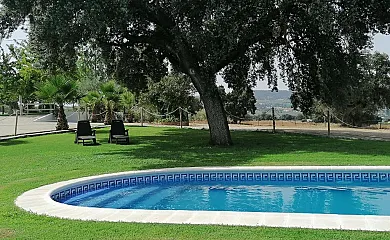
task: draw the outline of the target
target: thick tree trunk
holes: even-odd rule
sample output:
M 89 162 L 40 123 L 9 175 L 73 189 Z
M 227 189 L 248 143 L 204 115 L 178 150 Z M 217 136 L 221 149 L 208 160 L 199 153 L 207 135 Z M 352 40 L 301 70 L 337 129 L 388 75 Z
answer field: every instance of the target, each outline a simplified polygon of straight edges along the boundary
M 205 109 L 209 127 L 210 135 L 210 143 L 213 145 L 232 145 L 232 142 L 228 124 L 225 112 L 223 107 L 222 102 L 219 96 L 212 96 L 207 94 L 201 98 L 204 104 Z
M 56 130 L 65 130 L 69 129 L 69 127 L 64 110 L 64 108 L 62 104 L 60 104 L 59 107 L 58 115 L 57 119 L 57 123 Z
M 222 145 L 227 146 L 233 144 L 222 100 L 215 82 L 216 74 L 208 69 L 202 69 L 197 61 L 188 50 L 186 42 L 182 42 L 179 46 L 178 54 L 179 58 L 177 59 L 174 58 L 172 62 L 178 60 L 179 66 L 177 67 L 190 76 L 192 82 L 199 93 L 205 109 L 209 127 L 210 135 L 210 144 L 215 145 Z
M 191 74 L 191 78 L 200 95 L 202 101 L 204 105 L 208 122 L 210 134 L 210 144 L 215 145 L 223 145 L 227 146 L 233 144 L 230 133 L 225 111 L 223 107 L 223 104 L 219 94 L 218 89 L 214 82 L 207 79 L 203 79 L 195 74 Z

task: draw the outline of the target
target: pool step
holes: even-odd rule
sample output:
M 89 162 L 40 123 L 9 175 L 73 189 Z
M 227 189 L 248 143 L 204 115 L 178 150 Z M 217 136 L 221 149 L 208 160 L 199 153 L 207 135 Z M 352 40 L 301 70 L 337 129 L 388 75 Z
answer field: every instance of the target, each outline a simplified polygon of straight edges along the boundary
M 64 202 L 64 203 L 72 205 L 91 207 L 103 207 L 108 203 L 113 201 L 113 200 L 118 198 L 124 190 L 123 188 L 118 188 L 120 189 L 103 189 L 90 192 L 77 196 L 74 197 Z M 130 191 L 136 187 L 133 186 L 131 187 L 127 187 L 125 190 Z
M 151 186 L 149 187 L 145 187 L 139 188 L 134 191 L 130 192 L 124 196 L 123 195 L 107 204 L 111 208 L 120 209 L 124 209 L 129 207 L 126 207 L 130 205 L 134 202 L 144 198 L 149 194 L 153 192 L 159 191 L 160 187 L 158 186 Z
M 153 206 L 157 209 L 159 209 L 158 204 L 163 201 L 174 197 L 179 195 L 178 193 L 183 191 L 186 188 L 183 186 L 176 186 L 162 187 L 161 185 L 161 189 L 157 194 L 156 192 L 153 194 L 149 194 L 142 199 L 139 199 L 142 201 L 135 202 L 130 206 L 128 207 L 130 208 L 145 209 L 150 209 L 151 206 Z

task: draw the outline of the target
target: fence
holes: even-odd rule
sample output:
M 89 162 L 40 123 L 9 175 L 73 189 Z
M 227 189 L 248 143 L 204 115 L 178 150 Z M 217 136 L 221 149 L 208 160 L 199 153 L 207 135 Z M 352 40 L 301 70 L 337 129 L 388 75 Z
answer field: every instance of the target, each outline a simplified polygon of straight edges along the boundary
M 346 129 L 363 130 L 367 130 L 367 128 L 353 126 L 343 122 L 337 115 L 329 111 L 325 115 L 324 121 L 320 123 L 315 123 L 308 120 L 303 121 L 296 118 L 289 121 L 280 120 L 285 114 L 282 108 L 269 108 L 265 113 L 271 116 L 269 120 L 261 120 L 255 116 L 250 120 L 235 116 L 227 112 L 228 119 L 240 119 L 243 123 L 231 125 L 231 129 L 240 128 L 240 129 L 269 130 L 275 133 L 279 130 L 287 130 L 306 131 L 307 129 L 316 130 L 321 130 L 323 135 L 333 136 L 340 127 L 340 123 L 349 128 Z M 56 125 L 55 119 L 48 121 L 36 121 L 42 116 L 38 115 L 25 115 L 28 114 L 41 114 L 47 111 L 54 111 L 54 106 L 46 103 L 47 107 L 39 108 L 35 103 L 34 108 L 24 106 L 24 115 L 20 116 L 20 111 L 15 111 L 15 114 L 8 116 L 0 116 L 0 137 L 29 133 L 33 132 L 54 130 Z M 138 106 L 135 106 L 129 110 L 136 116 L 134 120 L 135 125 L 143 126 L 148 123 L 167 125 L 175 124 L 181 128 L 187 125 L 194 127 L 198 127 L 207 128 L 207 121 L 193 121 L 194 115 L 185 109 L 180 107 L 170 112 L 163 114 L 157 113 L 147 108 Z M 93 114 L 84 110 L 75 108 L 75 121 L 69 122 L 70 128 L 75 128 L 78 119 L 82 120 L 87 119 L 92 120 Z M 370 130 L 388 128 L 388 124 L 382 123 L 370 127 Z M 116 112 L 117 117 L 126 121 L 128 112 Z M 370 136 L 374 138 L 378 135 L 378 138 L 384 138 L 380 132 L 370 132 Z M 331 123 L 330 118 L 337 120 L 338 123 Z M 98 115 L 104 116 L 106 112 L 104 111 Z M 176 120 L 174 116 L 179 116 Z M 81 113 L 84 111 L 84 115 Z
M 22 112 L 20 112 L 20 115 L 27 114 L 27 115 L 32 114 L 36 114 L 53 113 L 56 109 L 55 104 L 53 103 L 37 103 L 39 104 L 31 103 L 27 103 L 22 105 Z
M 16 135 L 33 133 L 45 131 L 50 131 L 55 130 L 56 126 L 56 119 L 53 117 L 56 110 L 55 104 L 51 103 L 25 103 L 23 104 L 18 104 L 13 107 L 6 105 L 0 105 L 0 110 L 4 109 L 4 115 L 3 112 L 0 116 L 0 137 L 3 137 Z M 72 123 L 72 127 L 74 127 Z

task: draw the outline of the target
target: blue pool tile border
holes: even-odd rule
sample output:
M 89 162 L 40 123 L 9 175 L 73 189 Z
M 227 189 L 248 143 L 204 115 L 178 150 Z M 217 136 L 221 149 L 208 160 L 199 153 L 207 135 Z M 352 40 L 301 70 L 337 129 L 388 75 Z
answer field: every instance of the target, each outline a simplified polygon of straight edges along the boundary
M 280 167 L 203 167 L 160 169 L 122 172 L 86 177 L 45 185 L 25 192 L 15 199 L 16 206 L 31 213 L 67 219 L 89 221 L 128 222 L 178 224 L 209 224 L 247 226 L 290 227 L 321 229 L 335 229 L 381 231 L 390 231 L 390 216 L 298 213 L 250 212 L 228 211 L 150 210 L 136 209 L 116 209 L 87 207 L 67 205 L 52 199 L 56 194 L 63 196 L 81 193 L 85 191 L 93 191 L 97 187 L 108 188 L 125 184 L 150 184 L 162 180 L 174 184 L 178 181 L 202 180 L 207 181 L 225 179 L 225 175 L 220 172 L 227 172 L 226 179 L 230 181 L 240 181 L 240 179 L 247 178 L 256 184 L 261 180 L 273 180 L 277 180 L 288 184 L 302 179 L 308 182 L 313 181 L 315 186 L 319 181 L 328 181 L 333 187 L 335 182 L 342 180 L 337 186 L 344 187 L 350 182 L 362 182 L 362 186 L 385 187 L 390 186 L 390 166 L 282 166 Z
M 103 189 L 141 185 L 166 184 L 204 182 L 237 182 L 242 181 L 263 184 L 288 183 L 320 183 L 324 184 L 329 183 L 390 183 L 390 170 L 382 171 L 368 170 L 333 170 L 329 169 L 323 170 L 311 170 L 301 171 L 272 170 L 262 169 L 264 170 L 246 171 L 212 171 L 184 172 L 148 173 L 143 175 L 135 174 L 124 176 L 117 176 L 110 179 L 94 180 L 78 184 L 74 184 L 54 192 L 50 195 L 53 200 L 58 202 L 62 202 L 72 197 L 89 192 Z

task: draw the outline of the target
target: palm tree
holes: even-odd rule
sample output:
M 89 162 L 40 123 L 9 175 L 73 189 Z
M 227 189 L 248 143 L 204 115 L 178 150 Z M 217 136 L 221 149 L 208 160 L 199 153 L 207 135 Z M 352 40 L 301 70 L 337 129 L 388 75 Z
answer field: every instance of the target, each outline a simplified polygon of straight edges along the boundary
M 65 130 L 69 129 L 69 127 L 64 110 L 64 104 L 74 102 L 76 98 L 77 94 L 77 86 L 76 81 L 62 74 L 58 74 L 51 77 L 50 76 L 48 80 L 38 87 L 38 89 L 36 93 L 38 98 L 42 100 L 46 100 L 51 101 L 59 105 L 56 130 Z
M 103 101 L 106 107 L 106 112 L 104 122 L 104 124 L 109 125 L 112 121 L 114 117 L 114 110 L 116 106 L 119 101 L 120 95 L 122 91 L 122 88 L 117 84 L 116 84 L 114 80 L 111 80 L 107 82 L 102 84 L 100 88 L 103 95 Z
M 133 117 L 131 112 L 131 108 L 134 106 L 135 102 L 135 98 L 134 94 L 127 90 L 125 90 L 120 96 L 120 103 L 124 108 L 124 116 L 126 116 L 125 110 L 126 108 L 128 109 L 127 118 L 129 122 L 131 122 L 133 121 Z
M 102 94 L 97 91 L 91 91 L 87 93 L 87 95 L 82 98 L 81 101 L 85 106 L 87 111 L 87 113 L 89 108 L 92 112 L 92 117 L 91 121 L 93 122 L 97 122 L 97 114 L 99 106 L 100 105 L 102 104 Z

